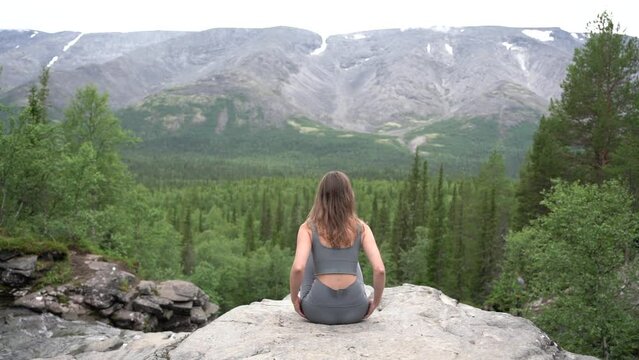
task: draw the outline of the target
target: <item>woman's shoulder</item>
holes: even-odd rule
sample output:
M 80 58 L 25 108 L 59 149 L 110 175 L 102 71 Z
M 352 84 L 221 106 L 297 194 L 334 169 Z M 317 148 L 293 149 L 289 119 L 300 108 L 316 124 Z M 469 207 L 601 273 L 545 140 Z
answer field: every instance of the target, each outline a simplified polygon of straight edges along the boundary
M 302 231 L 306 232 L 311 233 L 313 229 L 312 224 L 307 220 L 300 224 L 299 229 L 298 231 Z
M 362 219 L 361 218 L 357 218 L 357 223 L 359 227 L 363 230 L 370 230 L 370 228 L 368 224 Z

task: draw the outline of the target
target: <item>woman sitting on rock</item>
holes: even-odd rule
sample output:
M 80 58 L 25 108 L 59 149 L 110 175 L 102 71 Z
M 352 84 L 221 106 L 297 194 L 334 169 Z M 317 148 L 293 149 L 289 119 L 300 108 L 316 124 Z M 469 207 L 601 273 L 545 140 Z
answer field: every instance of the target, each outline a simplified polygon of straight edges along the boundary
M 380 303 L 385 283 L 385 272 L 383 262 L 372 232 L 368 225 L 358 218 L 355 211 L 355 196 L 348 178 L 343 172 L 333 171 L 326 174 L 319 183 L 313 206 L 307 219 L 299 228 L 295 256 L 290 275 L 291 300 L 297 313 L 312 322 L 326 324 L 344 324 L 358 322 L 369 317 Z M 374 298 L 370 301 L 366 296 L 362 273 L 358 260 L 360 247 L 362 247 L 373 269 Z

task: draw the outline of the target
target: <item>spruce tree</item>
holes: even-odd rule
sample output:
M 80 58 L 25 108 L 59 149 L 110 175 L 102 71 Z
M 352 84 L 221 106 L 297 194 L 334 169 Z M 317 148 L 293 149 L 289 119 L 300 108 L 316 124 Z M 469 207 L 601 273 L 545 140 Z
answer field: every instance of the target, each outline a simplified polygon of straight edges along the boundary
M 428 229 L 428 238 L 430 243 L 427 257 L 428 275 L 428 280 L 431 286 L 440 287 L 443 281 L 444 267 L 444 249 L 445 223 L 446 211 L 444 202 L 443 175 L 443 165 L 440 165 L 437 187 L 434 191 L 433 196 L 433 206 L 431 212 L 430 221 Z
M 191 214 L 191 209 L 187 207 L 183 224 L 182 233 L 182 266 L 183 274 L 187 276 L 192 274 L 195 268 L 196 262 L 195 255 L 195 251 L 193 241 L 192 227 Z

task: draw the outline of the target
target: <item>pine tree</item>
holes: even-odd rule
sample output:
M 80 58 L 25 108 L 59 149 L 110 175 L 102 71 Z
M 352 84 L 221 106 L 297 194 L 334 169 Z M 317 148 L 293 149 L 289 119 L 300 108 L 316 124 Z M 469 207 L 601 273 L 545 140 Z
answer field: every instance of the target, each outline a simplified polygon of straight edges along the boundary
M 447 252 L 449 253 L 448 260 L 445 266 L 445 278 L 446 278 L 444 291 L 449 295 L 462 300 L 465 294 L 464 277 L 465 248 L 463 227 L 464 225 L 464 213 L 463 200 L 461 196 L 461 190 L 457 190 L 463 187 L 463 184 L 453 186 L 453 194 L 449 209 L 447 221 L 447 226 L 446 243 L 448 246 Z
M 260 221 L 260 233 L 259 231 L 261 241 L 264 242 L 271 240 L 272 236 L 272 220 L 271 211 L 270 200 L 267 196 L 267 190 L 265 189 L 262 194 L 262 201 Z
M 565 119 L 568 123 L 566 135 L 570 146 L 578 151 L 573 152 L 572 160 L 576 163 L 574 171 L 580 174 L 582 180 L 600 183 L 607 177 L 606 172 L 628 126 L 636 122 L 639 111 L 637 101 L 639 97 L 639 49 L 636 38 L 626 37 L 619 33 L 619 25 L 615 26 L 608 14 L 604 12 L 597 17 L 596 21 L 590 23 L 591 31 L 588 39 L 582 48 L 577 48 L 562 86 L 561 106 L 566 114 Z
M 284 210 L 281 193 L 279 193 L 275 212 L 274 216 L 273 233 L 273 237 L 274 243 L 278 243 L 282 249 L 288 242 L 284 238 Z
M 256 237 L 254 225 L 254 221 L 253 212 L 249 210 L 245 218 L 244 231 L 245 246 L 244 253 L 245 255 L 256 249 L 256 241 L 255 237 Z
M 443 284 L 444 264 L 444 249 L 445 223 L 446 211 L 444 201 L 443 176 L 443 165 L 440 165 L 437 188 L 435 190 L 433 196 L 433 204 L 428 231 L 428 238 L 430 242 L 429 250 L 427 256 L 427 262 L 429 278 L 428 280 L 431 286 L 439 287 Z
M 191 209 L 187 207 L 186 212 L 183 224 L 182 235 L 182 266 L 183 274 L 188 276 L 192 274 L 194 270 L 196 265 L 195 252 L 194 248 L 193 239 L 191 217 Z
M 419 190 L 420 195 L 419 198 L 420 203 L 419 206 L 420 207 L 419 216 L 416 226 L 425 226 L 428 224 L 429 208 L 430 203 L 429 200 L 429 188 L 428 184 L 429 178 L 428 167 L 428 163 L 425 159 L 422 165 L 421 182 Z

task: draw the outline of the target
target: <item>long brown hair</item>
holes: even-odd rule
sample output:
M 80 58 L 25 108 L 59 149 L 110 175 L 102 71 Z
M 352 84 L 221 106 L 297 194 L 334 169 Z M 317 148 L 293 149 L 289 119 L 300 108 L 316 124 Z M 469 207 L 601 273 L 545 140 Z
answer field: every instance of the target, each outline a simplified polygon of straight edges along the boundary
M 359 219 L 356 214 L 356 206 L 354 193 L 349 178 L 343 172 L 337 171 L 331 171 L 324 175 L 318 186 L 314 202 L 307 219 L 307 225 L 316 224 L 320 235 L 330 243 L 332 248 L 338 248 L 347 247 L 351 245 L 355 232 L 356 227 Z

